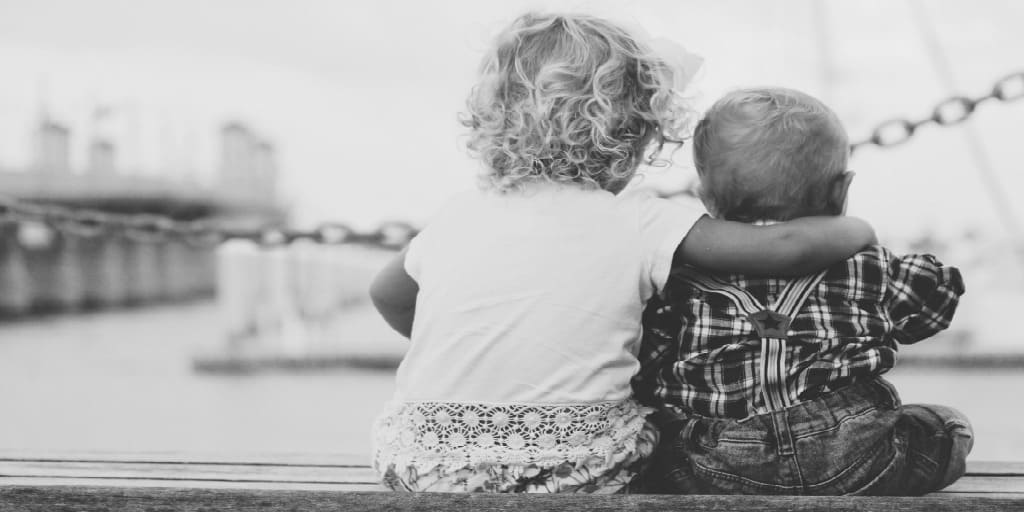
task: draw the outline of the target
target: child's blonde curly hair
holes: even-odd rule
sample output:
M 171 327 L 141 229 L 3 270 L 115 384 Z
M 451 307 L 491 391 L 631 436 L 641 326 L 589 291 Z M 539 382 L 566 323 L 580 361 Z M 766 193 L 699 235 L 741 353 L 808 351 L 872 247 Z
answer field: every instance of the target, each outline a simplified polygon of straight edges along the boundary
M 525 182 L 540 179 L 560 183 L 573 183 L 618 192 L 630 181 L 649 147 L 660 148 L 665 141 L 679 142 L 686 135 L 693 112 L 673 86 L 681 81 L 682 71 L 624 29 L 606 20 L 584 15 L 543 15 L 530 13 L 520 17 L 498 36 L 494 49 L 484 58 L 478 83 L 471 92 L 461 122 L 471 130 L 467 147 L 486 164 L 483 186 L 503 192 L 519 188 Z

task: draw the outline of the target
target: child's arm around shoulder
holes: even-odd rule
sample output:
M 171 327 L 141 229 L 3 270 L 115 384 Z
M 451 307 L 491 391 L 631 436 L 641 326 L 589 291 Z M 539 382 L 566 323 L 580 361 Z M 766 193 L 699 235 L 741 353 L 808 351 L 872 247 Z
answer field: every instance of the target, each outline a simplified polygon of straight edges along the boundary
M 715 219 L 705 216 L 694 225 L 676 251 L 673 266 L 688 264 L 710 271 L 756 275 L 797 276 L 814 272 L 846 259 L 864 248 L 877 242 L 874 231 L 869 224 L 858 218 L 843 216 L 804 217 L 785 222 L 763 226 Z
M 371 299 L 375 307 L 387 323 L 395 330 L 407 338 L 411 336 L 413 321 L 415 315 L 416 301 L 419 288 L 417 283 L 405 270 L 406 251 L 404 250 L 380 270 L 372 283 L 369 291 Z

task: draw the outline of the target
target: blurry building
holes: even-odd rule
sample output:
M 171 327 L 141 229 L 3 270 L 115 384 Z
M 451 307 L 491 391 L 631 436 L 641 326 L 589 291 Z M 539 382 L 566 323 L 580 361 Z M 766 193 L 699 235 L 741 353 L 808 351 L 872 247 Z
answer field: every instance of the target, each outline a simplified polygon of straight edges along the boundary
M 65 126 L 50 120 L 43 120 L 36 129 L 34 163 L 35 169 L 39 172 L 51 174 L 70 174 L 70 130 Z
M 220 177 L 220 183 L 224 185 L 235 185 L 245 180 L 246 172 L 250 167 L 252 158 L 252 134 L 246 126 L 236 122 L 232 122 L 224 125 L 221 130 L 221 157 L 219 173 Z
M 97 138 L 92 141 L 89 148 L 87 171 L 90 175 L 110 175 L 116 173 L 115 152 L 115 147 L 113 142 L 101 138 Z
M 260 137 L 245 125 L 238 122 L 229 122 L 221 128 L 221 156 L 219 174 L 219 184 L 228 191 L 262 201 L 273 202 L 277 176 L 278 173 L 274 146 L 268 141 Z
M 275 189 L 277 174 L 277 166 L 274 146 L 266 140 L 260 140 L 256 142 L 254 150 L 254 163 L 252 171 L 253 187 L 254 192 L 260 197 L 272 202 L 275 197 Z

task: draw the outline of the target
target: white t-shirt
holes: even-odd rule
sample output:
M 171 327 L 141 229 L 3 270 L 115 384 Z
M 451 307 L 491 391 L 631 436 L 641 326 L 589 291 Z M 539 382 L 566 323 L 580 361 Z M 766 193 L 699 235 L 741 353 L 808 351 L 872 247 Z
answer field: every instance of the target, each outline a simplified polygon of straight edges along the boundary
M 551 185 L 527 192 L 502 195 L 484 192 L 470 192 L 454 198 L 409 245 L 404 268 L 419 286 L 410 349 L 397 371 L 396 400 L 495 403 L 574 404 L 621 400 L 630 397 L 630 380 L 640 366 L 635 356 L 641 334 L 641 318 L 644 304 L 666 284 L 675 249 L 705 211 L 695 204 L 680 204 L 642 192 L 625 192 L 617 196 L 605 191 Z

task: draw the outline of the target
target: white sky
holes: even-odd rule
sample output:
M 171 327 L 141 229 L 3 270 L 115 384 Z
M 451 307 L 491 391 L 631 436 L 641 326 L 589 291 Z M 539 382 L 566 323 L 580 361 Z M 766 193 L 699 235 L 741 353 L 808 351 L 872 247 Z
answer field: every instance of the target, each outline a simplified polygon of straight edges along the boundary
M 247 121 L 277 144 L 283 173 L 282 192 L 303 225 L 331 219 L 371 226 L 384 219 L 424 220 L 450 193 L 472 186 L 476 164 L 461 150 L 456 116 L 473 81 L 478 61 L 494 32 L 516 15 L 531 8 L 582 10 L 629 20 L 656 35 L 671 37 L 705 57 L 707 65 L 696 88 L 705 104 L 731 87 L 772 84 L 801 88 L 824 99 L 840 113 L 854 139 L 861 139 L 875 123 L 896 116 L 924 116 L 936 101 L 950 94 L 926 51 L 915 12 L 923 12 L 925 24 L 935 28 L 958 90 L 971 96 L 986 92 L 997 77 L 1024 68 L 1024 2 L 1009 0 L 960 1 L 952 0 L 779 0 L 572 2 L 485 1 L 183 0 L 0 0 L 0 167 L 20 167 L 29 160 L 29 130 L 44 95 L 49 109 L 76 131 L 76 160 L 82 162 L 86 137 L 94 128 L 114 134 L 120 144 L 119 165 L 141 172 L 208 177 L 215 165 L 217 125 L 230 117 Z M 850 212 L 870 219 L 883 234 L 899 238 L 930 229 L 949 237 L 970 227 L 1005 236 L 959 129 L 924 129 L 913 142 L 895 150 L 862 150 L 850 164 L 857 173 Z M 973 120 L 1003 191 L 1015 197 L 1022 188 L 1024 102 L 982 105 Z M 92 126 L 89 115 L 96 104 L 112 106 L 113 114 L 99 127 Z M 683 182 L 682 170 L 674 170 L 650 181 Z M 1024 205 L 1015 205 L 1015 215 L 1024 220 Z

